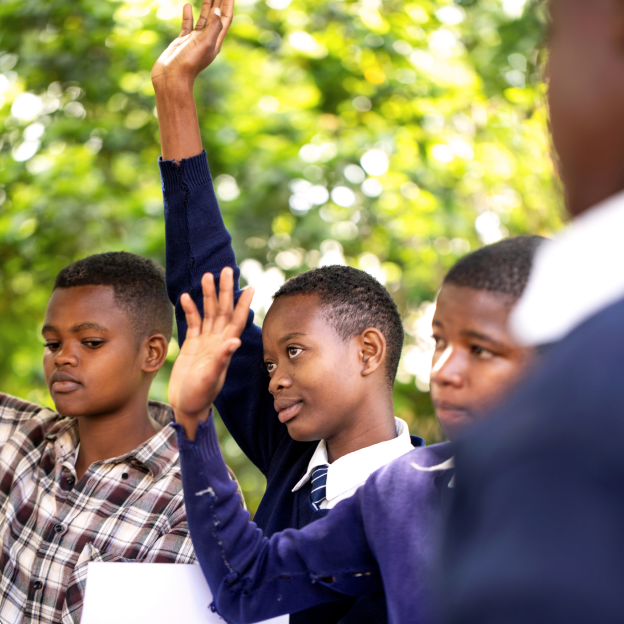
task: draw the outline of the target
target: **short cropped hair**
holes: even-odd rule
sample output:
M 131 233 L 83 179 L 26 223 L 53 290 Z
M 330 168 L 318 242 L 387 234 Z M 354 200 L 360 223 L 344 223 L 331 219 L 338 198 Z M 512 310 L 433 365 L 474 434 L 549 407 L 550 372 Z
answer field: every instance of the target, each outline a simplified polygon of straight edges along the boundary
M 485 290 L 509 296 L 514 302 L 519 299 L 523 292 L 528 280 L 536 250 L 545 239 L 540 236 L 521 236 L 502 240 L 496 243 L 485 246 L 461 258 L 450 270 L 444 279 L 444 284 L 468 287 L 479 290 Z
M 288 280 L 273 296 L 274 300 L 282 297 L 298 295 L 310 295 L 317 296 L 328 320 L 340 336 L 345 340 L 359 334 L 369 327 L 374 327 L 382 332 L 386 340 L 387 350 L 386 375 L 391 387 L 394 382 L 402 349 L 404 337 L 401 317 L 396 304 L 389 293 L 380 282 L 366 272 L 347 266 L 332 265 L 310 270 Z
M 164 269 L 152 260 L 127 252 L 109 252 L 89 256 L 77 261 L 61 270 L 55 280 L 54 289 L 84 286 L 109 286 L 113 288 L 115 302 L 121 310 L 125 312 L 129 318 L 134 332 L 138 341 L 157 333 L 163 334 L 169 340 L 172 334 L 173 316 L 173 309 L 167 294 Z

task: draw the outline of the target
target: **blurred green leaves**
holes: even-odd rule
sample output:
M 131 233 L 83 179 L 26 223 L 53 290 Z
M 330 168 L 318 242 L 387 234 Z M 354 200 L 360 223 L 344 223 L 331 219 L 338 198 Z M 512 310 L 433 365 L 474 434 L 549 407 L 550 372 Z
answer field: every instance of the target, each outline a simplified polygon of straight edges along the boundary
M 387 284 L 405 316 L 407 343 L 396 389 L 396 412 L 430 442 L 440 437 L 427 395 L 430 304 L 446 270 L 468 250 L 510 234 L 552 232 L 561 222 L 547 134 L 539 56 L 544 21 L 539 5 L 518 0 L 443 1 L 357 0 L 239 0 L 232 28 L 221 55 L 196 85 L 200 123 L 219 197 L 245 277 L 259 289 L 256 307 L 262 312 L 273 290 L 284 278 L 324 262 L 346 262 L 369 271 Z M 38 331 L 55 274 L 70 261 L 97 251 L 125 249 L 164 261 L 164 233 L 158 165 L 159 144 L 149 72 L 155 59 L 178 31 L 181 1 L 5 0 L 0 6 L 0 389 L 39 402 L 48 401 L 40 367 L 41 349 Z M 254 508 L 262 492 L 262 481 L 222 430 L 225 452 Z M 154 397 L 165 398 L 168 370 L 154 384 Z

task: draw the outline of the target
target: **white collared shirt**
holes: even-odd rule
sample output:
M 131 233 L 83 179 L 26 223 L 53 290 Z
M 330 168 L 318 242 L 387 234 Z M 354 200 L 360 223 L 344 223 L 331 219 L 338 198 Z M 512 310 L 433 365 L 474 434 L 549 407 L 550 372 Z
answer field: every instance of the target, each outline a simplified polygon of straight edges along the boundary
M 550 343 L 560 340 L 582 323 L 600 311 L 624 297 L 624 192 L 620 192 L 579 216 L 554 239 L 543 243 L 537 250 L 529 280 L 522 296 L 511 313 L 510 326 L 518 342 L 530 346 Z
M 378 469 L 413 449 L 407 424 L 402 420 L 395 417 L 397 437 L 350 453 L 336 460 L 329 465 L 326 484 L 326 497 L 320 504 L 320 509 L 331 509 L 340 501 L 353 495 L 358 488 L 365 483 L 369 476 Z M 291 491 L 296 492 L 309 480 L 315 467 L 329 463 L 326 443 L 323 439 L 318 445 L 308 465 L 307 472 Z

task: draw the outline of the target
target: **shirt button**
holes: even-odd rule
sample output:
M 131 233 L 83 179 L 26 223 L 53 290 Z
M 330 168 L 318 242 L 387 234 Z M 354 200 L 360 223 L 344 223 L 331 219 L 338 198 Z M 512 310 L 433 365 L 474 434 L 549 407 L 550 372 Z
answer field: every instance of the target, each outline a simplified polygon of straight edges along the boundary
M 126 472 L 122 473 L 121 477 L 123 480 L 127 480 L 129 476 L 128 473 L 124 473 Z
M 73 476 L 69 476 L 67 479 L 67 484 L 72 487 L 75 482 L 75 478 Z
M 39 590 L 43 587 L 43 583 L 40 581 L 35 581 L 33 585 L 33 586 L 35 590 Z
M 55 524 L 54 531 L 57 533 L 59 533 L 63 531 L 63 527 L 61 524 L 57 524 L 56 526 Z

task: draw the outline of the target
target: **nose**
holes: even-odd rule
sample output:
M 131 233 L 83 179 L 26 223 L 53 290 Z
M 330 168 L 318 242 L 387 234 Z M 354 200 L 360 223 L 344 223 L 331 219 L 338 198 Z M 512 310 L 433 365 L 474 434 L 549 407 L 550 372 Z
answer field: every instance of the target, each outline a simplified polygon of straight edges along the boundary
M 275 374 L 270 378 L 269 387 L 269 392 L 274 396 L 282 390 L 291 387 L 292 381 L 290 377 L 286 374 L 275 370 Z
M 64 345 L 58 349 L 54 356 L 54 363 L 57 368 L 61 368 L 63 366 L 70 366 L 74 367 L 78 365 L 79 359 L 75 351 L 71 345 Z
M 431 381 L 441 386 L 448 386 L 461 387 L 464 383 L 465 377 L 465 373 L 461 355 L 458 351 L 451 346 L 448 346 L 439 357 L 434 356 L 431 373 Z

